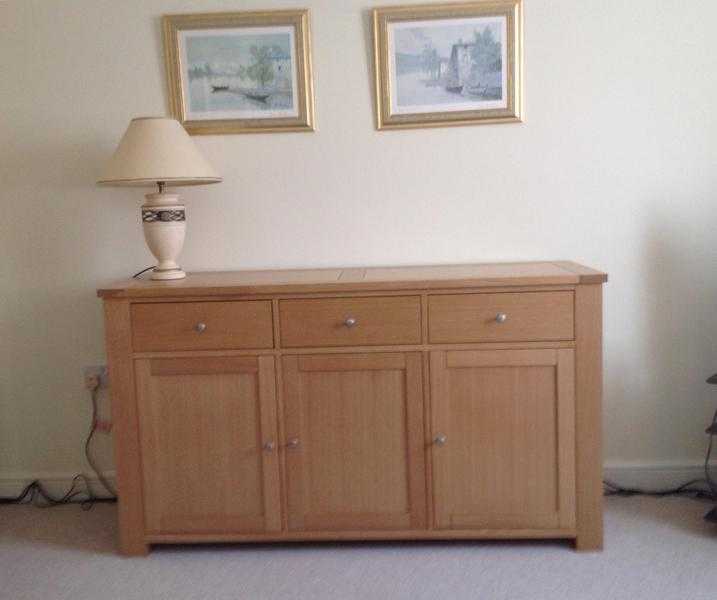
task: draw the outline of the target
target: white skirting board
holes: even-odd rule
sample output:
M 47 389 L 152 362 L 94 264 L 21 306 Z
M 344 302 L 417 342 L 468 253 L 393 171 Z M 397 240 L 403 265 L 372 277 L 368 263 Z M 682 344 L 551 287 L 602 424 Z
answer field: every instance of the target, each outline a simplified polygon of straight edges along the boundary
M 0 475 L 0 497 L 14 497 L 20 494 L 28 484 L 35 480 L 39 480 L 43 486 L 49 493 L 58 498 L 64 495 L 71 487 L 73 477 L 77 474 L 39 472 L 37 473 L 14 473 L 6 475 Z M 94 494 L 98 497 L 106 497 L 110 495 L 94 474 L 87 475 L 87 479 Z M 114 488 L 115 484 L 115 471 L 108 471 L 102 474 Z M 79 479 L 75 489 L 81 491 L 85 490 L 84 480 Z M 85 496 L 78 496 L 78 501 Z
M 656 490 L 676 487 L 691 480 L 704 478 L 704 467 L 702 462 L 687 462 L 658 463 L 626 462 L 607 462 L 604 467 L 604 477 L 612 482 L 621 486 L 649 490 Z M 45 488 L 57 498 L 68 491 L 74 474 L 60 473 L 32 473 L 14 474 L 0 475 L 0 497 L 13 497 L 18 495 L 28 483 L 36 479 L 41 481 Z M 94 493 L 101 498 L 109 495 L 94 475 L 87 477 Z M 104 474 L 111 485 L 115 485 L 115 471 L 109 471 Z M 717 480 L 717 459 L 711 463 L 714 476 Z M 82 483 L 78 481 L 78 489 L 84 489 Z

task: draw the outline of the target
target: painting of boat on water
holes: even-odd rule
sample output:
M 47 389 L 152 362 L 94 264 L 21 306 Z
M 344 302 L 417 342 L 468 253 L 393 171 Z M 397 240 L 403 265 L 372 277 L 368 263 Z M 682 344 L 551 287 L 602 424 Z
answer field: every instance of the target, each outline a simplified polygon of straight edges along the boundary
M 185 15 L 172 15 L 165 17 L 165 27 L 172 110 L 180 119 L 190 133 L 235 133 L 261 131 L 312 129 L 313 107 L 310 71 L 307 11 L 268 11 L 263 13 L 252 12 Z
M 255 30 L 249 28 L 206 31 L 184 31 L 180 36 L 181 46 L 184 51 L 185 79 L 185 93 L 189 119 L 244 118 L 271 118 L 281 116 L 297 116 L 295 64 L 293 53 L 293 27 L 274 27 Z
M 506 106 L 506 82 L 507 78 L 505 48 L 506 18 L 473 18 L 469 19 L 437 20 L 420 22 L 397 23 L 389 28 L 389 41 L 392 59 L 391 72 L 394 94 L 394 112 L 407 113 L 468 110 L 483 108 L 501 108 Z
M 522 108 L 522 0 L 492 0 L 450 4 L 399 6 L 374 9 L 373 14 L 376 79 L 377 129 L 520 121 Z

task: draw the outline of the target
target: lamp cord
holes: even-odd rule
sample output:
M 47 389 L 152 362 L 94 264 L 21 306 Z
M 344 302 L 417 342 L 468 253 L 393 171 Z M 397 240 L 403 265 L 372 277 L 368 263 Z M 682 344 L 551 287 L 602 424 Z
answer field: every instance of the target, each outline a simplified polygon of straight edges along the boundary
M 154 266 L 156 265 L 152 265 L 136 273 L 131 277 L 134 279 L 138 279 L 141 275 L 150 270 L 156 267 Z

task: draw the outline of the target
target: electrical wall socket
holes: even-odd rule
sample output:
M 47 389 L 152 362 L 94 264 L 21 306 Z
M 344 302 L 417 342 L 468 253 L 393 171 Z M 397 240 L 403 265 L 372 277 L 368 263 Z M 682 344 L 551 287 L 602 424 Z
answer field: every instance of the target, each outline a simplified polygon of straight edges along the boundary
M 85 387 L 89 389 L 95 386 L 92 385 L 93 380 L 97 380 L 99 383 L 99 389 L 105 389 L 109 387 L 108 371 L 106 365 L 97 365 L 93 366 L 85 366 L 83 369 L 83 379 Z

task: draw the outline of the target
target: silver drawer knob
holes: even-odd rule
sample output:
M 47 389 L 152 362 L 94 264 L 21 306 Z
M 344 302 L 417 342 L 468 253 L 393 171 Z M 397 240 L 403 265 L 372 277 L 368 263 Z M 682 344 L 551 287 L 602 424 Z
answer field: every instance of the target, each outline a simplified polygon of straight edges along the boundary
M 272 441 L 266 441 L 268 442 L 264 443 L 263 448 L 266 452 L 272 452 L 275 448 L 275 443 Z
M 345 319 L 344 324 L 347 328 L 352 328 L 357 325 L 357 319 L 353 317 L 349 317 Z
M 446 435 L 440 434 L 435 437 L 434 442 L 435 444 L 439 446 L 443 446 L 447 443 L 447 439 Z
M 291 449 L 295 449 L 299 448 L 300 444 L 300 442 L 299 438 L 291 438 L 287 444 L 287 448 Z
M 497 323 L 504 323 L 507 321 L 508 317 L 506 313 L 498 313 L 495 319 Z
M 201 322 L 199 323 L 197 323 L 194 328 L 196 332 L 201 333 L 205 331 L 207 326 L 206 325 L 205 323 Z

